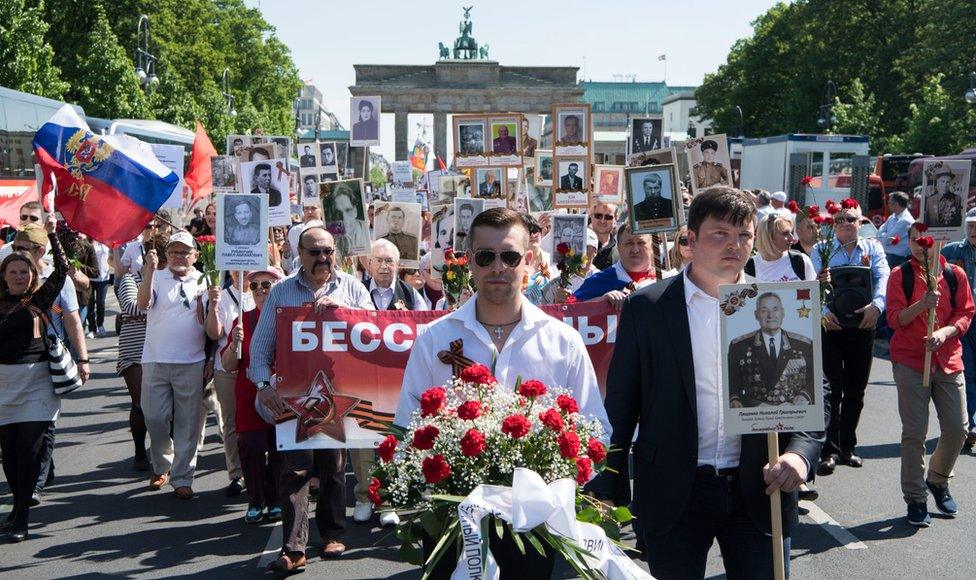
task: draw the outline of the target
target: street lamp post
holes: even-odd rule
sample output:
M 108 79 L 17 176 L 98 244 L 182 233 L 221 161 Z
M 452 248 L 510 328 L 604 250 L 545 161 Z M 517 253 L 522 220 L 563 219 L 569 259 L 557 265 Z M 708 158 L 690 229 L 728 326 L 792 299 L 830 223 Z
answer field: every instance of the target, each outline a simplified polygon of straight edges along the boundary
M 227 109 L 227 114 L 233 117 L 237 117 L 237 112 L 234 106 L 235 98 L 230 92 L 229 68 L 224 68 L 222 75 L 222 94 L 225 100 Z
M 735 109 L 738 115 L 739 123 L 735 127 L 735 134 L 732 136 L 739 137 L 744 136 L 744 117 L 743 112 L 741 106 L 736 105 Z
M 976 59 L 974 59 L 971 67 L 970 80 L 970 87 L 966 92 L 964 97 L 967 103 L 971 105 L 976 104 Z
M 136 66 L 135 73 L 141 86 L 146 87 L 153 87 L 157 85 L 159 80 L 155 72 L 156 56 L 149 52 L 150 37 L 149 28 L 149 16 L 142 14 L 137 22 L 137 45 L 135 53 Z
M 832 80 L 828 80 L 826 86 L 824 99 L 823 103 L 819 106 L 817 122 L 818 127 L 825 131 L 829 131 L 833 125 L 838 121 L 832 110 L 834 100 L 836 93 L 836 85 Z

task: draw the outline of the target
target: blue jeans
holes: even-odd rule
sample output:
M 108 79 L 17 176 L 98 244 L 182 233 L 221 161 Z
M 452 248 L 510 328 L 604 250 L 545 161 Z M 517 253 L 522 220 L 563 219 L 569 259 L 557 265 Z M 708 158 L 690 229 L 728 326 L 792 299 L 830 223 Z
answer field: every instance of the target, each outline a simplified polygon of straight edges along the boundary
M 105 305 L 107 289 L 110 282 L 107 280 L 103 281 L 92 281 L 92 296 L 89 304 L 88 317 L 88 330 L 94 331 L 104 325 L 105 311 Z
M 773 579 L 772 565 L 773 559 L 771 538 L 757 528 L 748 515 L 743 502 L 738 476 L 725 477 L 697 476 L 689 503 L 676 526 L 664 535 L 645 534 L 645 557 L 652 575 L 658 578 L 675 579 L 700 579 L 705 577 L 707 555 L 714 540 L 718 540 L 728 579 Z M 786 577 L 789 577 L 790 537 L 784 539 L 785 568 Z
M 968 422 L 968 430 L 972 432 L 976 431 L 976 331 L 972 325 L 969 331 L 961 337 L 961 341 L 963 349 L 963 354 L 967 416 Z

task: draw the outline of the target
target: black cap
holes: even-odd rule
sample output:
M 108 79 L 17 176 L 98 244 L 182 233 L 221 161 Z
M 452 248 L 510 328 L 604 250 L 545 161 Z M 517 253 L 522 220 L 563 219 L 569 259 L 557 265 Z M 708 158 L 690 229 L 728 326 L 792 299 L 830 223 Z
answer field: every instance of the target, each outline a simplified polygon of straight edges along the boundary
M 703 151 L 707 149 L 710 149 L 717 152 L 718 144 L 713 140 L 704 140 L 701 145 L 701 150 Z

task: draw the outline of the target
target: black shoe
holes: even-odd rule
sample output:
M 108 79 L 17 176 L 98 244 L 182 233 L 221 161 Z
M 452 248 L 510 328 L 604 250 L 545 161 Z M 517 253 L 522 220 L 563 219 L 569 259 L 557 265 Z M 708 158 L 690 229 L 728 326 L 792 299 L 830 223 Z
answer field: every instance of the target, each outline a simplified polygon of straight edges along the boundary
M 863 465 L 863 461 L 860 457 L 853 453 L 843 455 L 842 463 L 847 465 L 853 468 L 861 468 Z
M 798 491 L 798 499 L 805 501 L 814 501 L 818 499 L 819 495 L 818 491 L 812 488 L 807 489 Z
M 239 496 L 244 490 L 244 486 L 241 478 L 234 478 L 225 490 L 225 494 L 228 496 L 233 497 Z
M 147 456 L 143 455 L 139 456 L 138 455 L 133 458 L 132 465 L 134 470 L 142 472 L 148 471 L 150 468 L 150 463 Z
M 5 532 L 11 530 L 13 527 L 14 522 L 13 521 L 13 512 L 10 512 L 7 518 L 2 525 L 0 529 Z
M 818 476 L 827 476 L 833 474 L 836 468 L 837 460 L 835 455 L 829 455 L 826 459 L 822 459 L 819 464 L 816 472 Z
M 801 506 L 798 506 L 798 515 L 802 515 L 801 516 L 810 514 L 808 509 Z
M 30 506 L 34 507 L 38 506 L 41 502 L 40 492 L 36 491 L 31 495 Z
M 964 445 L 964 449 L 971 451 L 976 447 L 976 431 L 970 431 L 967 435 Z
M 8 542 L 13 543 L 18 543 L 23 541 L 27 539 L 28 533 L 26 524 L 25 526 L 13 528 L 8 532 L 7 538 Z
M 959 512 L 955 501 L 952 497 L 949 491 L 948 485 L 941 486 L 933 484 L 927 481 L 926 483 L 928 488 L 932 494 L 938 509 L 941 513 L 950 517 L 954 517 Z
M 907 507 L 907 519 L 909 524 L 919 527 L 929 527 L 931 524 L 931 517 L 928 512 L 926 502 L 917 502 L 909 503 Z

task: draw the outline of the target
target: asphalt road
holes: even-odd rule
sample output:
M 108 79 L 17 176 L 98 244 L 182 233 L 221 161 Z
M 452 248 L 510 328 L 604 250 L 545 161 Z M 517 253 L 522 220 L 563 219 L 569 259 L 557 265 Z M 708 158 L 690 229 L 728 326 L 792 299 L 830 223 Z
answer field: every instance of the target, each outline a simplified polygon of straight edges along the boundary
M 19 544 L 0 544 L 0 578 L 66 578 L 79 576 L 172 577 L 240 578 L 264 576 L 263 566 L 272 559 L 281 541 L 280 526 L 244 524 L 245 498 L 227 498 L 222 491 L 228 482 L 214 418 L 210 417 L 205 448 L 198 460 L 195 500 L 179 501 L 169 491 L 149 492 L 147 473 L 133 471 L 127 419 L 129 400 L 123 383 L 114 373 L 116 338 L 112 336 L 90 341 L 93 380 L 64 401 L 55 455 L 57 478 L 44 494 L 42 504 L 31 510 L 31 539 Z M 816 481 L 821 496 L 794 536 L 791 560 L 792 578 L 971 578 L 976 565 L 976 534 L 976 456 L 960 456 L 952 489 L 962 512 L 955 520 L 935 516 L 931 529 L 916 529 L 906 524 L 899 482 L 900 426 L 889 362 L 876 358 L 859 433 L 865 466 L 859 470 L 840 466 L 834 475 Z M 347 553 L 341 560 L 326 562 L 314 555 L 320 546 L 313 523 L 307 574 L 334 579 L 373 578 L 420 578 L 417 570 L 398 561 L 394 538 L 376 525 L 352 523 L 352 476 L 350 472 Z M 716 545 L 709 556 L 708 577 L 722 577 L 722 559 Z M 0 518 L 10 509 L 9 487 L 0 479 Z M 933 448 L 939 431 L 932 412 L 928 447 Z M 559 577 L 572 577 L 565 567 L 559 569 Z

